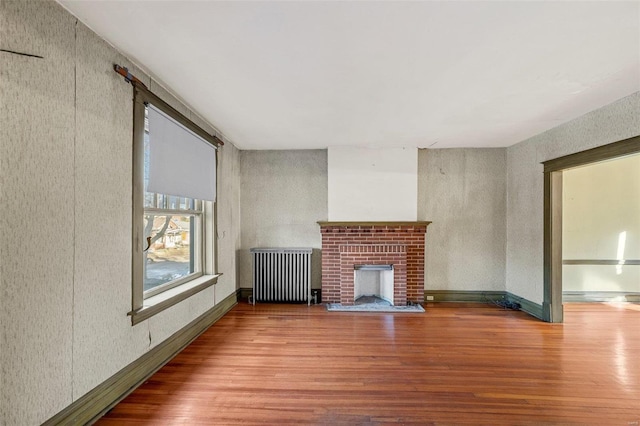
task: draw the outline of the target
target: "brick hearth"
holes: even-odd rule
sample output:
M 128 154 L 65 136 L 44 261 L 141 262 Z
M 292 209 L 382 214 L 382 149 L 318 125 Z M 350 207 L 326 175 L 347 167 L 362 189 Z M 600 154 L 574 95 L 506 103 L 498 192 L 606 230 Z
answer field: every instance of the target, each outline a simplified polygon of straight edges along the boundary
M 422 303 L 424 299 L 424 252 L 426 228 L 430 222 L 319 222 L 322 236 L 322 297 L 325 302 L 352 305 L 354 301 L 354 265 L 394 265 L 394 304 L 400 306 L 405 305 L 409 302 Z

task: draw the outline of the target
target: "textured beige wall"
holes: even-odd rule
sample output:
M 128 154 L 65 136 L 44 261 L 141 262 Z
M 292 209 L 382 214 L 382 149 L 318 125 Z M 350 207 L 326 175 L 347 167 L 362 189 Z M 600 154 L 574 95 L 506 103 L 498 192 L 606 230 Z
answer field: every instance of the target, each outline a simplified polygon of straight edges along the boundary
M 327 219 L 327 150 L 292 150 L 288 151 L 241 151 L 241 248 L 239 252 L 239 287 L 248 288 L 252 287 L 250 249 L 254 247 L 310 247 L 314 249 L 312 257 L 312 286 L 319 289 L 321 280 L 321 256 L 319 250 L 321 246 L 320 228 L 316 222 Z
M 122 63 L 124 59 L 79 22 L 76 27 L 75 51 L 77 55 L 75 96 L 76 108 L 74 155 L 70 168 L 75 171 L 74 186 L 74 215 L 67 219 L 74 232 L 70 247 L 74 252 L 74 274 L 69 277 L 73 282 L 73 301 L 70 307 L 73 311 L 73 344 L 71 348 L 73 355 L 73 400 L 82 395 L 143 353 L 149 344 L 147 325 L 131 327 L 129 318 L 123 315 L 131 307 L 131 236 L 131 184 L 132 162 L 131 145 L 132 123 L 131 88 L 119 78 L 113 78 L 107 67 L 109 63 Z
M 585 167 L 580 167 L 563 172 L 563 259 L 616 260 L 619 254 L 625 259 L 640 259 L 640 154 L 611 161 L 607 161 Z M 563 291 L 605 291 L 640 292 L 640 266 L 632 265 L 563 265 Z
M 425 275 L 425 288 L 444 290 L 505 290 L 506 178 L 506 149 L 452 149 L 448 150 L 420 150 L 418 160 L 418 216 L 420 220 L 433 220 L 427 232 L 427 265 Z M 253 247 L 306 246 L 321 248 L 320 232 L 316 221 L 326 219 L 327 211 L 327 166 L 326 151 L 241 151 L 242 207 L 240 266 L 240 287 L 251 287 L 251 261 L 249 249 Z M 320 265 L 316 264 L 313 273 L 314 288 L 320 286 Z M 320 253 L 314 252 L 314 260 L 320 260 Z
M 2 273 L 0 319 L 2 330 L 3 350 L 1 359 L 3 398 L 1 403 L 4 415 L 0 423 L 8 425 L 36 424 L 71 402 L 72 353 L 73 331 L 72 312 L 74 253 L 73 245 L 74 187 L 74 20 L 58 7 L 45 7 L 45 13 L 40 13 L 36 3 L 1 2 L 0 7 L 2 22 L 2 48 L 42 56 L 46 59 L 31 58 L 0 52 L 1 134 L 0 141 L 1 181 L 0 217 L 3 233 L 0 257 Z
M 54 2 L 2 1 L 0 7 L 2 48 L 40 55 L 43 59 L 0 53 L 0 88 L 3 94 L 0 115 L 0 216 L 5 244 L 1 244 L 0 319 L 0 389 L 0 424 L 25 425 L 42 423 L 235 291 L 236 270 L 235 253 L 239 245 L 239 152 L 230 142 L 219 151 L 218 240 L 219 271 L 225 273 L 218 284 L 133 327 L 127 314 L 131 307 L 131 192 L 132 88 L 112 71 L 113 62 L 130 67 L 131 71 L 181 111 L 212 132 L 216 131 Z
M 640 91 L 636 93 L 508 148 L 507 153 L 507 272 L 506 286 L 507 291 L 541 305 L 543 298 L 543 167 L 541 162 L 632 137 L 640 135 Z
M 488 291 L 505 291 L 506 187 L 506 149 L 420 149 L 418 155 L 418 219 L 432 221 L 427 230 L 425 253 L 425 290 Z

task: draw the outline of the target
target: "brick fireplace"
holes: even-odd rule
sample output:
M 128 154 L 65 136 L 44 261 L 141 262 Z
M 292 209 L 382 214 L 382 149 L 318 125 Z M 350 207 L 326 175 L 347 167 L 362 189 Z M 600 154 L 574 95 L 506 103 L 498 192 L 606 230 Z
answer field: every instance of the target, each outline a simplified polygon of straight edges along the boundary
M 324 302 L 346 305 L 354 305 L 354 270 L 361 265 L 393 265 L 393 305 L 404 306 L 409 302 L 420 303 L 424 302 L 424 254 L 426 229 L 430 222 L 422 221 L 420 222 L 319 222 L 322 238 L 322 297 Z

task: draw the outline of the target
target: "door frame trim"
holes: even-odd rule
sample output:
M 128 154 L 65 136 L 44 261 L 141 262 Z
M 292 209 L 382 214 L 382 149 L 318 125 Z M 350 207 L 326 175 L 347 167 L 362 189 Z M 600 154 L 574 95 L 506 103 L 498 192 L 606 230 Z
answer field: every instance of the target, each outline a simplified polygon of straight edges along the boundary
M 563 171 L 577 167 L 640 153 L 640 135 L 624 140 L 542 162 L 544 166 L 544 232 L 544 284 L 543 309 L 543 319 L 548 322 L 558 323 L 563 322 L 562 292 L 562 203 Z

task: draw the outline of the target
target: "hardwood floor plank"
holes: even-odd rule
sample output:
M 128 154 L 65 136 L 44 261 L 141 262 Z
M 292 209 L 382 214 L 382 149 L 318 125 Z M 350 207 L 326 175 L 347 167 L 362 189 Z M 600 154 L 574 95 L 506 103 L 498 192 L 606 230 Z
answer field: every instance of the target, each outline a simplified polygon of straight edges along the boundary
M 326 424 L 599 424 L 637 425 L 640 420 L 640 312 L 636 305 L 594 304 L 565 304 L 565 324 L 545 324 L 523 313 L 503 310 L 491 304 L 428 304 L 425 314 L 395 314 L 328 312 L 321 306 L 240 304 L 99 421 L 100 425 Z

